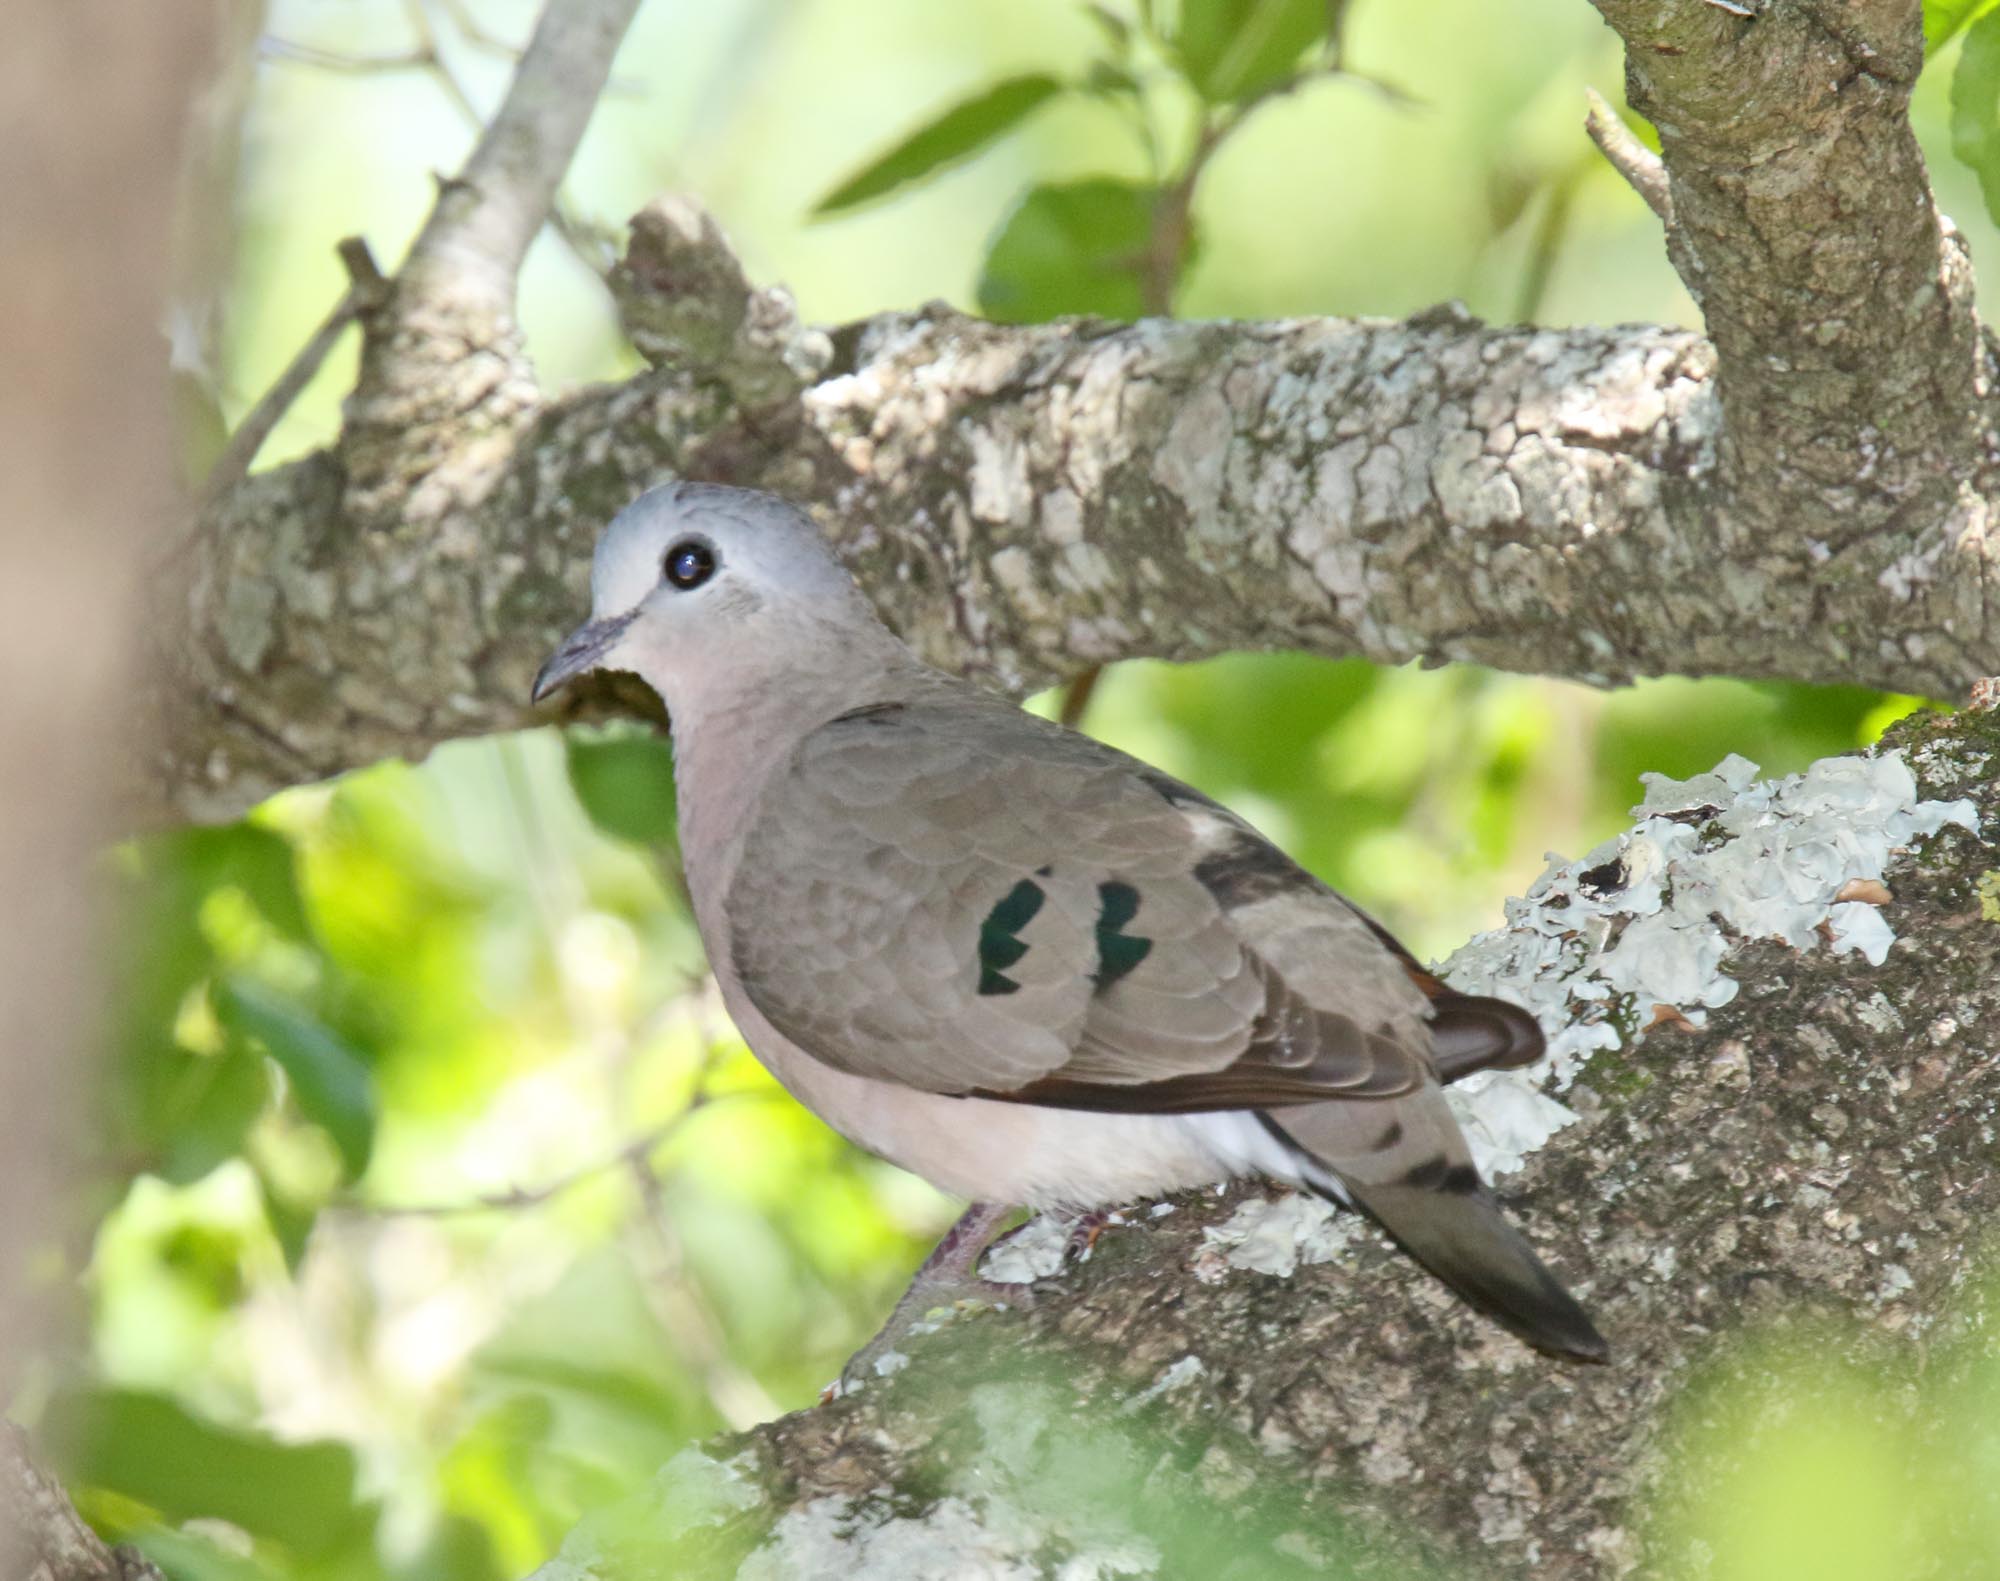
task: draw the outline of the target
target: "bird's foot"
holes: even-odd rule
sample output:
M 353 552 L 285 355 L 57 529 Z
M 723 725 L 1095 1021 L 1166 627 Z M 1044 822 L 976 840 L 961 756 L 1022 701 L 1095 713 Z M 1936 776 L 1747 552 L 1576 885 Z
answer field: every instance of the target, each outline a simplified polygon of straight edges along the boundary
M 994 1233 L 1010 1210 L 995 1205 L 975 1204 L 949 1230 L 918 1271 L 880 1331 L 846 1363 L 840 1378 L 822 1394 L 823 1401 L 856 1391 L 871 1379 L 890 1376 L 907 1363 L 899 1345 L 906 1339 L 929 1333 L 962 1312 L 984 1308 L 1032 1309 L 1039 1294 L 1055 1294 L 1063 1288 L 1054 1277 L 1069 1260 L 1086 1261 L 1102 1232 L 1111 1225 L 1146 1224 L 1151 1220 L 1128 1210 L 1095 1210 L 1065 1225 L 1057 1219 L 1036 1218 L 1000 1235 Z
M 901 1340 L 934 1330 L 933 1313 L 943 1313 L 946 1321 L 958 1311 L 983 1306 L 1032 1307 L 1034 1297 L 1028 1286 L 985 1279 L 978 1274 L 979 1261 L 994 1239 L 994 1232 L 1012 1210 L 1003 1205 L 975 1203 L 952 1226 L 920 1267 L 879 1332 L 847 1361 L 838 1380 L 821 1395 L 823 1400 L 855 1392 L 871 1378 L 892 1376 L 907 1360 L 898 1348 Z
M 1124 1224 L 1128 1219 L 1122 1210 L 1112 1209 L 1108 1210 L 1100 1209 L 1085 1214 L 1072 1225 L 1066 1245 L 1066 1258 L 1081 1261 L 1088 1259 L 1105 1228 L 1115 1223 Z
M 893 1376 L 909 1362 L 901 1347 L 904 1341 L 935 1331 L 964 1314 L 984 1309 L 1032 1309 L 1036 1299 L 1034 1285 L 999 1282 L 976 1277 L 927 1277 L 919 1273 L 876 1335 L 847 1361 L 838 1380 L 823 1392 L 822 1401 L 858 1392 L 869 1380 Z

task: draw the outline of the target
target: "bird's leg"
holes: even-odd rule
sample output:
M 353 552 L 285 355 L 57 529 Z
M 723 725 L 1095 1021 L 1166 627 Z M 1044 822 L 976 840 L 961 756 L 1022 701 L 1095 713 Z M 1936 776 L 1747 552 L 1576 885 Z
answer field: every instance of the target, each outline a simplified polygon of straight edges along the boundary
M 1097 1209 L 1081 1216 L 1071 1228 L 1065 1252 L 1066 1259 L 1082 1260 L 1088 1257 L 1103 1231 L 1121 1212 L 1116 1209 Z
M 921 1265 L 879 1332 L 848 1361 L 830 1395 L 845 1392 L 883 1370 L 877 1367 L 931 1310 L 967 1299 L 1024 1307 L 1033 1303 L 1028 1287 L 985 1280 L 977 1272 L 980 1258 L 992 1242 L 996 1231 L 1012 1210 L 1008 1205 L 974 1202 L 948 1230 Z

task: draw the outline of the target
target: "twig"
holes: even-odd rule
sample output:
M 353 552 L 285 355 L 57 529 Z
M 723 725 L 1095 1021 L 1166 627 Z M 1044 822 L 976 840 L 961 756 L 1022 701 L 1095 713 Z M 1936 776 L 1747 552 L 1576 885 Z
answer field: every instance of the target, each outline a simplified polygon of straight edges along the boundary
M 444 1218 L 491 1211 L 517 1211 L 545 1204 L 588 1180 L 614 1169 L 645 1165 L 649 1157 L 696 1114 L 728 1100 L 769 1095 L 765 1088 L 742 1088 L 720 1093 L 698 1091 L 673 1118 L 620 1147 L 616 1152 L 534 1187 L 515 1187 L 495 1193 L 455 1201 L 378 1204 L 359 1200 L 343 1200 L 335 1206 L 346 1212 L 373 1218 Z
M 1078 676 L 1065 688 L 1058 714 L 1059 721 L 1064 727 L 1078 729 L 1105 668 L 1101 664 L 1091 667 Z
M 450 289 L 475 291 L 501 310 L 511 310 L 518 273 L 529 246 L 547 218 L 639 0 L 549 0 L 506 93 L 457 179 L 445 184 L 404 268 L 405 279 L 421 282 L 434 271 L 452 282 Z
M 432 0 L 444 14 L 450 18 L 453 25 L 467 42 L 488 52 L 517 62 L 522 52 L 519 46 L 514 45 L 488 29 L 462 0 Z
M 1588 106 L 1584 128 L 1601 153 L 1667 227 L 1673 224 L 1670 182 L 1661 158 L 1646 147 L 1594 89 L 1585 89 Z
M 328 49 L 318 46 L 298 43 L 266 34 L 258 42 L 258 52 L 266 58 L 304 65 L 317 69 L 358 75 L 434 69 L 437 63 L 433 52 L 425 48 L 374 55 Z
M 427 11 L 420 0 L 405 0 L 405 14 L 411 28 L 419 41 L 420 51 L 445 94 L 463 119 L 477 132 L 485 121 L 465 84 L 449 62 Z
M 454 28 L 467 44 L 490 54 L 515 62 L 519 61 L 523 51 L 485 26 L 462 0 L 423 0 L 449 18 Z M 606 80 L 606 96 L 636 97 L 645 93 L 645 84 L 638 79 L 614 76 Z
M 273 430 L 307 387 L 349 324 L 381 304 L 389 288 L 362 237 L 347 237 L 338 244 L 338 251 L 350 279 L 347 290 L 277 379 L 234 430 L 203 483 L 202 502 L 205 509 L 242 481 Z
M 724 1422 L 738 1432 L 781 1415 L 783 1411 L 756 1379 L 727 1356 L 722 1326 L 701 1288 L 687 1270 L 681 1240 L 658 1177 L 640 1161 L 630 1166 L 656 1252 L 655 1277 L 648 1282 L 650 1302 L 661 1322 L 700 1377 L 707 1395 Z

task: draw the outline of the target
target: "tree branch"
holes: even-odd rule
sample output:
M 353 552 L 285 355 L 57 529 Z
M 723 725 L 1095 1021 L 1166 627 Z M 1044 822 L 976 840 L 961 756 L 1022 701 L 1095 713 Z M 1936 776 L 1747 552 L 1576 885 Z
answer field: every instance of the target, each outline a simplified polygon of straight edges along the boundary
M 1627 100 L 1657 126 L 1675 201 L 1668 254 L 1698 304 L 1717 351 L 1724 422 L 1720 458 L 1725 485 L 1758 488 L 1764 509 L 1744 516 L 1745 550 L 1797 554 L 1808 539 L 1836 547 L 1928 517 L 1923 546 L 1940 554 L 1970 525 L 1952 511 L 1961 490 L 1990 491 L 1969 460 L 1989 419 L 1987 365 L 1972 305 L 1972 277 L 1961 242 L 1928 199 L 1927 173 L 1906 113 L 1924 57 L 1919 9 L 1895 0 L 1769 0 L 1752 14 L 1695 0 L 1594 0 L 1627 47 Z
M 382 306 L 362 315 L 363 352 L 357 388 L 347 404 L 339 454 L 346 471 L 345 508 L 368 525 L 414 531 L 435 527 L 454 506 L 477 499 L 493 477 L 493 456 L 505 453 L 542 402 L 514 318 L 516 281 L 528 248 L 549 213 L 639 0 L 549 0 L 499 108 L 458 176 L 442 183 L 434 207 Z
M 1614 109 L 1594 90 L 1587 90 L 1586 131 L 1597 148 L 1661 221 L 1670 226 L 1673 222 L 1670 186 L 1662 160 L 1632 133 Z
M 337 453 L 249 482 L 204 520 L 182 640 L 157 667 L 174 748 L 141 791 L 153 817 L 227 815 L 275 789 L 386 755 L 421 756 L 437 739 L 531 722 L 519 698 L 542 653 L 578 616 L 591 538 L 636 489 L 676 473 L 773 488 L 812 503 L 893 622 L 932 658 L 1018 691 L 1115 659 L 1277 646 L 1390 661 L 1454 659 L 1607 683 L 1669 671 L 1858 682 L 1953 698 L 2000 662 L 2000 535 L 1993 530 L 1986 395 L 1966 271 L 1932 205 L 1904 113 L 1917 24 L 1895 7 L 1887 46 L 1810 0 L 1777 0 L 1752 19 L 1694 0 L 1660 7 L 1602 0 L 1631 47 L 1632 98 L 1659 118 L 1675 195 L 1669 249 L 1710 314 L 1714 340 L 1661 329 L 1494 330 L 1442 308 L 1405 322 L 991 326 L 939 309 L 877 317 L 822 338 L 800 328 L 783 293 L 751 288 L 711 220 L 683 201 L 646 211 L 614 281 L 629 331 L 657 371 L 548 406 L 491 339 L 431 337 L 403 300 L 371 326 L 371 361 Z M 417 255 L 440 257 L 466 195 L 447 193 Z M 608 69 L 609 12 L 600 12 L 594 68 Z
M 881 317 L 837 332 L 834 366 L 775 401 L 796 342 L 796 322 L 737 310 L 702 319 L 672 297 L 677 284 L 729 276 L 719 265 L 664 267 L 658 237 L 708 231 L 644 223 L 619 278 L 628 321 L 659 327 L 658 372 L 555 402 L 518 440 L 480 445 L 481 500 L 420 531 L 359 532 L 331 457 L 254 478 L 204 522 L 185 638 L 159 667 L 174 749 L 140 790 L 154 818 L 226 816 L 278 788 L 390 755 L 419 757 L 439 739 L 530 724 L 526 683 L 548 649 L 579 617 L 594 534 L 641 487 L 675 473 L 772 488 L 813 504 L 891 621 L 933 659 L 1021 691 L 1114 659 L 1278 646 L 1389 661 L 1456 659 L 1608 683 L 1668 671 L 1864 682 L 1949 697 L 2000 665 L 2000 569 L 1983 535 L 1988 506 L 1972 497 L 1851 544 L 1832 530 L 1813 552 L 1745 551 L 1744 536 L 1776 507 L 1763 479 L 1721 480 L 1713 349 L 1698 336 L 1663 329 L 1495 330 L 1448 309 L 1392 322 L 991 326 L 942 309 Z
M 31 1459 L 25 1433 L 0 1421 L 0 1562 L 9 1581 L 166 1581 L 161 1571 L 134 1548 L 109 1548 L 81 1518 L 58 1483 L 40 1471 Z
M 0 889 L 16 898 L 0 940 L 0 1203 L 0 1403 L 14 1398 L 76 1271 L 63 1252 L 83 1200 L 76 1173 L 88 1155 L 85 1093 L 107 1047 L 95 1014 L 104 998 L 93 972 L 103 947 L 93 880 L 115 821 L 118 780 L 150 723 L 134 705 L 148 528 L 176 515 L 162 318 L 168 298 L 172 208 L 194 86 L 215 67 L 218 6 L 127 7 L 116 0 L 77 0 L 8 15 L 7 135 L 0 138 L 0 179 L 9 238 L 0 253 L 0 435 L 7 505 L 0 521 L 0 672 L 15 678 L 0 697 Z M 190 216 L 189 236 L 219 215 Z
M 311 382 L 347 327 L 365 312 L 379 306 L 388 289 L 363 239 L 349 236 L 338 247 L 350 279 L 348 288 L 281 374 L 236 427 L 202 484 L 204 499 L 217 500 L 244 479 L 269 436 Z
M 501 104 L 457 178 L 445 184 L 401 274 L 415 291 L 485 296 L 494 313 L 511 312 L 516 279 L 529 246 L 550 213 L 558 189 L 609 76 L 614 57 L 640 0 L 564 0 L 546 7 Z

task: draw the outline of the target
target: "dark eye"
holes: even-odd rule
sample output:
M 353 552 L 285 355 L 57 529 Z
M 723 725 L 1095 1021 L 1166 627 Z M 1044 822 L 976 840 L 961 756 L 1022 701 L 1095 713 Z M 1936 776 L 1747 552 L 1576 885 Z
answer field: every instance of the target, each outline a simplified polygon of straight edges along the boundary
M 667 551 L 663 563 L 663 572 L 666 580 L 677 589 L 690 590 L 701 585 L 711 577 L 716 568 L 716 559 L 711 547 L 698 540 L 685 540 L 677 543 Z

